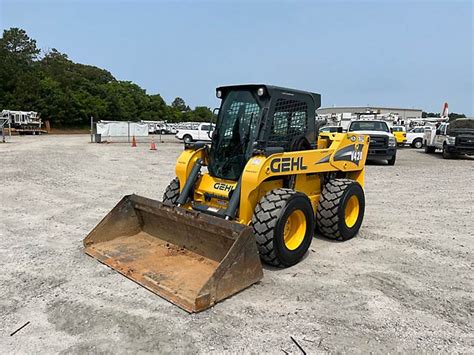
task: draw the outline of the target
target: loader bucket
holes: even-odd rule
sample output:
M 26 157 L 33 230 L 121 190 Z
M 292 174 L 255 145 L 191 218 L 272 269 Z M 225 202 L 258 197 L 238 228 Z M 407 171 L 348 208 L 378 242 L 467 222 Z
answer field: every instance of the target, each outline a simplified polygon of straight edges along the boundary
M 135 195 L 127 195 L 113 209 L 90 233 L 84 240 L 85 252 L 139 284 L 189 312 L 201 311 L 255 283 L 264 276 L 256 244 L 250 227 L 179 207 L 171 207 L 160 202 Z

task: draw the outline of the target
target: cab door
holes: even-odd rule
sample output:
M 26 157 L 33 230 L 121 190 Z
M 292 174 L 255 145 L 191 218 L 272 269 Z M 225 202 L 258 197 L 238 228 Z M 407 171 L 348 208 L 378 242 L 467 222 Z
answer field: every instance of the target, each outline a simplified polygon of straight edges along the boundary
M 435 140 L 435 146 L 438 148 L 442 148 L 446 137 L 446 134 L 447 124 L 443 123 L 443 125 L 442 123 L 437 131 L 437 132 Z

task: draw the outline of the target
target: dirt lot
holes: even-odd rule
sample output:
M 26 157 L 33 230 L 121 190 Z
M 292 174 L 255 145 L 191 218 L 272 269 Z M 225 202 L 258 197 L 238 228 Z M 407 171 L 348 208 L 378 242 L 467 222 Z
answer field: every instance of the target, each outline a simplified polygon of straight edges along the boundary
M 179 144 L 170 143 L 160 144 L 157 152 L 150 151 L 145 144 L 133 149 L 126 144 L 89 144 L 87 135 L 68 136 L 14 137 L 12 143 L 0 144 L 0 254 L 2 272 L 0 276 L 0 347 L 3 353 L 71 353 L 204 352 L 300 353 L 290 335 L 309 353 L 326 352 L 473 352 L 473 287 L 472 258 L 474 230 L 474 159 L 444 160 L 438 155 L 426 155 L 420 150 L 402 149 L 395 167 L 378 164 L 368 165 L 366 176 L 366 217 L 358 237 L 342 244 L 315 237 L 306 259 L 294 267 L 281 270 L 266 268 L 261 282 L 203 313 L 190 315 L 87 256 L 82 252 L 82 239 L 125 194 L 135 193 L 160 200 L 168 181 L 174 177 L 174 162 L 183 147 Z M 14 335 L 9 335 L 29 320 L 30 324 Z

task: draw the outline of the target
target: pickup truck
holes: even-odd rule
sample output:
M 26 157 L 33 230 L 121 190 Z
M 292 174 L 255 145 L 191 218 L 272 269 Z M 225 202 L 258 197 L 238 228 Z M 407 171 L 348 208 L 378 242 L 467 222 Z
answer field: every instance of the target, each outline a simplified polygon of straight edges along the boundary
M 461 118 L 451 122 L 446 122 L 442 123 L 438 126 L 428 127 L 425 128 L 424 137 L 425 153 L 434 153 L 437 149 L 442 150 L 443 158 L 448 159 L 464 154 L 469 155 L 474 155 L 474 119 Z
M 410 145 L 411 147 L 419 149 L 423 147 L 423 139 L 424 135 L 425 127 L 415 127 L 411 129 L 406 133 L 406 144 Z
M 406 130 L 404 126 L 393 126 L 391 130 L 395 138 L 398 145 L 398 146 L 403 147 L 407 141 Z
M 215 124 L 206 123 L 202 123 L 195 129 L 179 129 L 175 136 L 177 139 L 182 140 L 186 143 L 190 143 L 196 141 L 211 141 L 212 134 L 215 127 Z
M 367 159 L 378 160 L 387 160 L 389 165 L 394 165 L 396 160 L 397 143 L 395 138 L 385 121 L 373 120 L 354 120 L 349 124 L 348 132 L 355 132 L 368 135 L 370 136 L 369 150 Z

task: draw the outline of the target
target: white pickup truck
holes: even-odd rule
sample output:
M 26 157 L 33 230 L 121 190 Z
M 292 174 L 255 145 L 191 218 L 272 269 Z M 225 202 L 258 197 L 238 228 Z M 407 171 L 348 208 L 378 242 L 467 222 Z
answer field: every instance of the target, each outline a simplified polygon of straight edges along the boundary
M 214 124 L 207 123 L 203 123 L 198 125 L 197 129 L 179 129 L 175 136 L 177 139 L 182 140 L 186 143 L 190 143 L 194 141 L 211 141 L 212 134 L 215 127 Z
M 407 138 L 406 144 L 410 145 L 411 147 L 416 148 L 418 149 L 423 147 L 423 143 L 425 127 L 415 127 L 411 129 L 406 133 L 406 140 Z
M 397 151 L 395 138 L 385 121 L 375 120 L 354 120 L 349 124 L 348 132 L 355 132 L 361 134 L 369 135 L 370 137 L 369 149 L 367 159 L 372 160 L 387 160 L 389 165 L 394 165 L 396 160 L 396 155 Z

